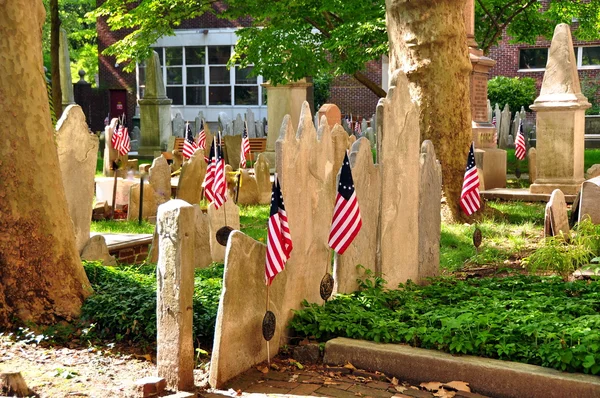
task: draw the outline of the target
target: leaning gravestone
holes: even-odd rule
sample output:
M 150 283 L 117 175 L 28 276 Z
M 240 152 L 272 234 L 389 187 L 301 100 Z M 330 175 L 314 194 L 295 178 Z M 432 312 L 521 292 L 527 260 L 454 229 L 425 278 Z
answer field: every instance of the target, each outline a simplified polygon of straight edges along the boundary
M 157 268 L 157 354 L 156 363 L 158 376 L 165 379 L 168 387 L 175 390 L 194 391 L 194 379 L 193 313 L 194 277 L 194 264 L 195 214 L 193 206 L 181 200 L 176 199 L 165 203 L 159 207 L 157 219 L 157 231 L 159 238 L 159 252 Z
M 545 219 L 544 232 L 545 236 L 558 236 L 562 235 L 567 241 L 570 237 L 570 230 L 568 221 L 567 206 L 563 192 L 557 189 L 552 192 L 550 199 L 545 208 Z
M 255 120 L 254 114 L 251 109 L 247 109 L 246 114 L 246 119 L 248 131 L 248 137 L 251 138 L 257 138 L 257 136 Z
M 171 169 L 166 159 L 162 155 L 159 157 L 154 159 L 150 168 L 148 180 L 152 186 L 156 194 L 157 206 L 169 200 L 171 196 Z
M 189 160 L 185 161 L 183 164 L 179 180 L 177 192 L 177 198 L 185 201 L 191 204 L 196 204 L 200 203 L 202 191 L 202 184 L 205 177 L 207 166 L 204 157 L 200 151 L 196 151 Z
M 209 234 L 210 233 L 209 226 L 208 215 L 197 205 L 194 205 L 195 219 L 195 235 L 194 258 L 194 268 L 207 268 L 212 262 Z
M 172 121 L 172 128 L 173 136 L 178 137 L 184 137 L 185 127 L 185 122 L 182 117 L 181 113 L 177 113 L 175 117 Z
M 100 235 L 96 235 L 88 239 L 81 252 L 81 260 L 90 261 L 100 261 L 106 266 L 116 266 L 117 264 L 115 257 L 110 255 L 104 236 Z
M 238 231 L 240 228 L 239 207 L 235 205 L 232 199 L 228 198 L 224 205 L 223 205 L 216 210 L 213 203 L 209 204 L 207 212 L 208 212 L 209 226 L 209 235 L 211 255 L 213 261 L 222 262 L 225 257 L 225 247 L 219 244 L 216 239 L 216 233 L 221 227 L 228 226 Z
M 257 184 L 258 192 L 258 204 L 269 204 L 271 199 L 271 195 L 272 187 L 270 177 L 270 166 L 266 158 L 261 154 L 259 154 L 256 161 L 254 165 L 255 176 Z
M 596 225 L 600 224 L 600 176 L 585 181 L 582 185 L 579 207 L 578 221 L 580 221 L 587 217 Z
M 63 185 L 70 217 L 74 227 L 77 249 L 80 253 L 90 237 L 90 224 L 92 213 L 92 205 L 94 197 L 94 180 L 99 141 L 95 135 L 89 133 L 84 113 L 79 105 L 69 105 L 63 113 L 56 126 L 56 144 Z
M 156 217 L 158 205 L 157 196 L 158 196 L 150 183 L 144 182 L 142 215 L 142 220 L 147 220 L 152 217 Z M 132 221 L 139 219 L 140 193 L 140 184 L 135 184 L 130 187 L 129 201 L 128 206 L 127 220 Z

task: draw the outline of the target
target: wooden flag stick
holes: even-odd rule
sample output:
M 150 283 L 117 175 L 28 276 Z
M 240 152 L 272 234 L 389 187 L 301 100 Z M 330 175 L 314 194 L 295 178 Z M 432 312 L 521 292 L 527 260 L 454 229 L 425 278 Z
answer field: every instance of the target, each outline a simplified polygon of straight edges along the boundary
M 270 284 L 267 284 L 266 306 L 266 311 L 270 310 L 269 309 L 269 298 Z M 268 363 L 269 369 L 271 364 L 270 359 L 270 342 L 271 341 L 267 340 L 267 355 Z

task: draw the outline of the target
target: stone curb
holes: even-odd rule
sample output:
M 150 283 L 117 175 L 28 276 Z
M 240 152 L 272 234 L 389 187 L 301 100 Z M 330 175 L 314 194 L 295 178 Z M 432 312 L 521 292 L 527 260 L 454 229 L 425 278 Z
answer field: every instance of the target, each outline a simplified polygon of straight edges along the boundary
M 500 398 L 535 398 L 600 397 L 600 377 L 590 375 L 565 373 L 552 369 L 531 365 L 470 356 L 455 356 L 438 351 L 416 348 L 404 345 L 382 344 L 344 338 L 337 338 L 326 342 L 324 364 L 339 365 L 349 362 L 356 367 L 371 371 L 381 371 L 387 375 L 411 382 L 460 380 L 469 383 L 474 392 Z

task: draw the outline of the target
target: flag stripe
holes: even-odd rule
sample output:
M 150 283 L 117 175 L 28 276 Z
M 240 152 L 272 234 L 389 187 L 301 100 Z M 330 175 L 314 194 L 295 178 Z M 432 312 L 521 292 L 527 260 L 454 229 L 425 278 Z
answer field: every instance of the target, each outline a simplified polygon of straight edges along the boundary
M 470 216 L 481 207 L 479 189 L 480 184 L 474 155 L 474 144 L 471 143 L 466 166 L 460 200 L 459 204 L 465 213 Z

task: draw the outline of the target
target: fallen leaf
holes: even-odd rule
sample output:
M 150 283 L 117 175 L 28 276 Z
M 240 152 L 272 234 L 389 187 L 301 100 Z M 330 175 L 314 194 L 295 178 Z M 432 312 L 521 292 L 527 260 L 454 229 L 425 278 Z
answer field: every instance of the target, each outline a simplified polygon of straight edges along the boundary
M 356 370 L 356 368 L 349 362 L 342 367 L 353 370 Z
M 269 370 L 267 366 L 258 366 L 255 368 L 261 372 L 261 373 L 266 374 L 270 371 Z
M 236 392 L 236 396 L 241 396 L 243 393 L 241 389 L 238 389 Z
M 274 363 L 273 363 L 270 365 L 272 369 L 277 370 L 279 370 L 280 369 L 278 365 Z
M 393 377 L 392 376 L 391 383 L 392 385 L 397 386 L 398 386 L 399 383 L 397 378 Z
M 434 392 L 433 396 L 443 398 L 453 398 L 456 394 L 456 392 L 454 391 L 449 391 L 442 388 L 437 392 L 435 394 Z
M 331 381 L 326 381 L 322 384 L 327 385 L 339 385 L 340 383 L 335 382 Z
M 469 386 L 469 383 L 461 381 L 452 381 L 444 384 L 443 387 L 449 389 L 459 391 L 471 392 L 471 390 Z
M 442 384 L 441 382 L 426 382 L 422 383 L 421 382 L 420 387 L 421 387 L 427 390 L 427 391 L 434 392 L 440 389 Z
M 402 393 L 407 390 L 407 388 L 403 386 L 396 386 L 394 387 L 396 391 Z

